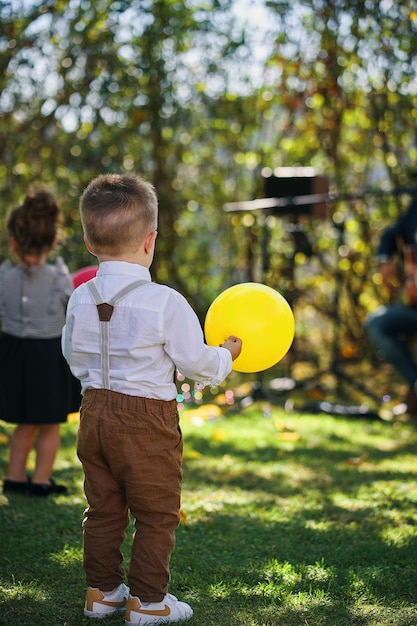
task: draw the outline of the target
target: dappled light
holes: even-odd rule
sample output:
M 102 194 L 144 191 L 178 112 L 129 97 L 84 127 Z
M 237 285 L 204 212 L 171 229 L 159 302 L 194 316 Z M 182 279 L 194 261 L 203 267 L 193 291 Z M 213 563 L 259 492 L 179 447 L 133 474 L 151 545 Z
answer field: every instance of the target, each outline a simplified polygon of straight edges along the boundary
M 284 623 L 288 626 L 299 626 L 302 621 L 316 625 L 361 623 L 365 626 L 410 624 L 415 611 L 415 546 L 416 498 L 412 487 L 416 480 L 417 429 L 415 422 L 368 420 L 284 412 L 282 408 L 260 402 L 234 413 L 214 402 L 181 409 L 181 423 L 184 436 L 184 470 L 181 521 L 172 560 L 172 589 L 193 604 L 195 625 L 207 626 L 247 624 Z M 46 624 L 60 594 L 68 599 L 59 611 L 63 624 L 85 623 L 80 615 L 84 594 L 82 570 L 82 511 L 85 506 L 81 467 L 75 455 L 76 413 L 62 429 L 62 443 L 56 469 L 57 475 L 69 485 L 69 495 L 41 502 L 17 496 L 0 497 L 0 520 L 5 544 L 0 557 L 3 589 L 2 614 L 11 623 L 30 613 L 32 624 Z M 0 462 L 4 472 L 10 427 L 0 422 Z M 124 551 L 127 560 L 134 528 L 128 529 Z M 116 619 L 108 618 L 110 626 L 121 623 Z M 32 533 L 23 532 L 30 520 Z
M 233 371 L 220 387 L 200 389 L 178 372 L 177 399 L 184 436 L 184 493 L 172 569 L 172 588 L 194 607 L 194 626 L 410 626 L 416 623 L 416 422 L 397 404 L 407 391 L 404 381 L 371 345 L 364 331 L 365 320 L 379 305 L 393 302 L 375 257 L 382 230 L 404 213 L 411 199 L 410 172 L 417 167 L 417 12 L 404 0 L 383 2 L 227 0 L 206 2 L 85 0 L 42 2 L 16 0 L 0 3 L 0 145 L 1 221 L 22 199 L 31 183 L 43 184 L 57 196 L 64 215 L 57 255 L 62 256 L 73 274 L 98 262 L 85 248 L 79 212 L 79 197 L 92 178 L 106 172 L 137 173 L 155 186 L 159 201 L 158 236 L 151 276 L 183 293 L 198 314 L 202 329 L 211 304 L 228 287 L 257 281 L 283 295 L 294 314 L 295 338 L 287 354 L 262 371 Z M 70 486 L 70 494 L 44 502 L 0 495 L 0 522 L 3 544 L 0 554 L 0 624 L 81 626 L 84 593 L 81 522 L 85 505 L 81 467 L 74 451 L 80 413 L 72 413 L 63 429 L 56 476 Z M 11 429 L 0 417 L 0 466 L 5 476 Z M 9 257 L 7 231 L 0 229 L 0 262 Z M 325 187 L 319 199 L 310 198 L 319 180 Z M 134 525 L 126 535 L 125 558 L 129 555 Z M 284 188 L 282 171 L 286 171 L 291 185 Z M 121 620 L 110 617 L 106 624 L 116 626 Z M 268 192 L 267 178 L 278 184 Z

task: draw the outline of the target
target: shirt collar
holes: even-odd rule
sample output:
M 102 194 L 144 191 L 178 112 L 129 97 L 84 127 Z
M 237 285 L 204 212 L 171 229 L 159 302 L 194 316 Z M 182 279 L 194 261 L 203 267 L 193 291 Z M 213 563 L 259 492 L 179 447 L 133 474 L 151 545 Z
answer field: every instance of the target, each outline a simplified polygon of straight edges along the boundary
M 100 263 L 97 276 L 112 275 L 118 275 L 131 276 L 133 277 L 151 281 L 151 277 L 149 269 L 143 266 L 138 264 L 119 261 L 106 261 L 101 263 Z

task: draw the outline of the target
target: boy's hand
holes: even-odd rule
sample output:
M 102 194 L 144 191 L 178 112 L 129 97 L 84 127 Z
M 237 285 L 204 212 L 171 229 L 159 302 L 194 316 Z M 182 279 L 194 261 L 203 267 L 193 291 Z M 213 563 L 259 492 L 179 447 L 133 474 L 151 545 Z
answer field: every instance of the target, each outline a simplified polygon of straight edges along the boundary
M 230 336 L 221 346 L 229 350 L 232 356 L 232 360 L 235 360 L 239 355 L 241 351 L 242 347 L 242 340 L 234 336 Z

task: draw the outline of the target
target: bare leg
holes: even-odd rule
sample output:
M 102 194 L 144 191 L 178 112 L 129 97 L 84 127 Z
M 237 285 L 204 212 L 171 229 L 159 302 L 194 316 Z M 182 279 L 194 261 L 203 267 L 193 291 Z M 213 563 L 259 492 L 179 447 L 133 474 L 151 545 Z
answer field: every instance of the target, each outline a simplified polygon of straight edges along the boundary
M 52 471 L 55 459 L 60 443 L 60 424 L 49 424 L 45 425 L 39 426 L 39 433 L 36 445 L 36 459 L 35 470 L 32 482 L 36 484 L 49 484 Z
M 10 449 L 10 454 L 8 470 L 8 480 L 23 482 L 27 480 L 26 471 L 27 460 L 36 435 L 37 429 L 36 425 L 19 424 L 16 427 L 12 435 Z

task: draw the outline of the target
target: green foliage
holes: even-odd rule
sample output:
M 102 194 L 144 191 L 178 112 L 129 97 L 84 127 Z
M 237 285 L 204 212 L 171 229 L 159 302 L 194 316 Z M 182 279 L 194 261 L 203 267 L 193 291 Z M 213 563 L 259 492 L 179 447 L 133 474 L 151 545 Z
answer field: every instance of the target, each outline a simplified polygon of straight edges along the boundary
M 408 168 L 417 163 L 416 77 L 417 15 L 406 2 L 334 2 L 330 0 L 259 1 L 268 20 L 253 19 L 253 2 L 239 10 L 233 0 L 182 3 L 171 0 L 134 1 L 112 0 L 43 3 L 39 0 L 23 4 L 4 2 L 0 7 L 0 187 L 2 194 L 0 218 L 21 199 L 29 183 L 46 183 L 58 196 L 65 214 L 65 243 L 61 251 L 73 271 L 94 261 L 85 250 L 78 213 L 78 197 L 89 180 L 103 171 L 137 171 L 155 184 L 160 200 L 160 224 L 156 258 L 152 269 L 155 279 L 180 289 L 191 301 L 202 320 L 213 297 L 230 284 L 244 280 L 262 280 L 284 292 L 297 309 L 298 333 L 308 346 L 304 320 L 314 309 L 315 325 L 329 335 L 336 315 L 331 294 L 342 285 L 340 296 L 345 314 L 339 325 L 343 342 L 363 341 L 362 321 L 380 299 L 373 249 L 381 228 L 404 209 L 408 196 L 385 193 L 394 187 L 408 185 Z M 329 178 L 331 192 L 338 200 L 329 204 L 329 218 L 321 221 L 303 220 L 296 225 L 313 247 L 308 255 L 300 238 L 294 238 L 291 217 L 259 211 L 239 215 L 224 212 L 224 203 L 264 196 L 262 170 L 283 166 L 311 166 Z M 348 240 L 342 248 L 338 247 L 338 229 L 342 223 Z M 5 234 L 0 241 L 0 258 L 8 254 Z M 265 236 L 271 260 L 265 263 Z

